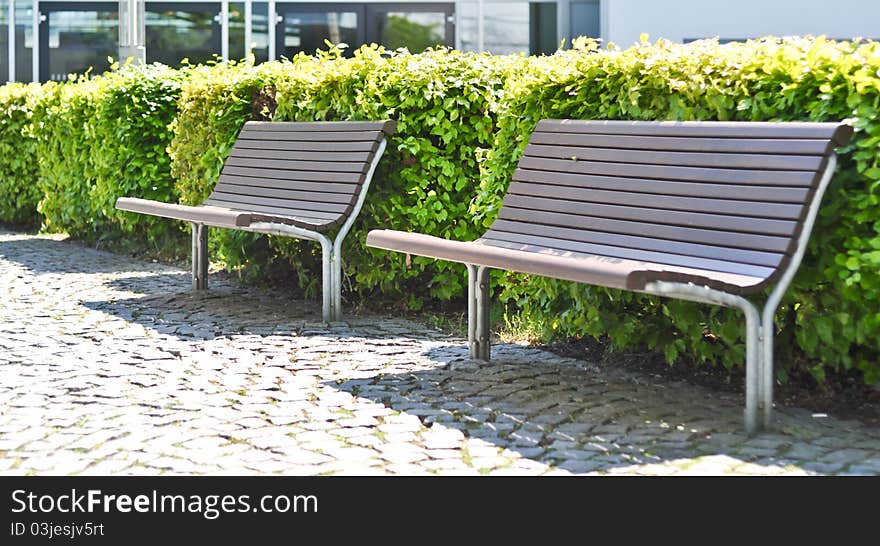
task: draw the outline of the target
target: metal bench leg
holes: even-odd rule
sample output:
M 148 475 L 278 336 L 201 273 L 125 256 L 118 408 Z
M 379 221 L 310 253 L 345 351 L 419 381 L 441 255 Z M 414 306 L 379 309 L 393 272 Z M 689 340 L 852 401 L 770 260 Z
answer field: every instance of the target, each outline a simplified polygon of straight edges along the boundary
M 470 359 L 489 361 L 491 351 L 489 333 L 489 269 L 484 266 L 478 266 L 467 264 L 468 272 L 468 336 Z
M 342 320 L 342 312 L 341 289 L 342 280 L 341 261 L 341 239 L 337 239 L 334 245 L 331 262 L 332 295 L 331 308 L 331 320 L 337 322 Z
M 758 412 L 761 401 L 763 367 L 761 364 L 762 354 L 761 331 L 761 321 L 757 310 L 753 305 L 740 307 L 745 312 L 746 324 L 746 389 L 745 417 L 745 427 L 747 434 L 754 435 L 762 428 L 758 420 Z
M 766 308 L 762 322 L 762 329 L 761 366 L 762 366 L 760 391 L 761 411 L 761 421 L 764 429 L 769 428 L 772 420 L 773 398 L 773 392 L 775 379 L 774 368 L 774 359 L 773 355 L 774 347 L 774 338 L 775 330 L 772 312 L 767 318 Z
M 319 234 L 317 240 L 321 244 L 322 250 L 322 317 L 324 322 L 330 322 L 334 320 L 332 306 L 334 285 L 335 285 L 332 265 L 333 251 L 333 246 L 330 240 L 325 236 Z
M 195 290 L 205 290 L 208 286 L 208 226 L 202 224 L 192 223 L 192 288 Z

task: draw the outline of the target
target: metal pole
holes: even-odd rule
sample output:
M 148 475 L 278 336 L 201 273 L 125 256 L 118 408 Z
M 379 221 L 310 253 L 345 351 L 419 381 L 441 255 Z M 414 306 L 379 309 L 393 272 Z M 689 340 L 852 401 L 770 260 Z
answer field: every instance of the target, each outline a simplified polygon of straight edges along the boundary
M 15 0 L 9 0 L 8 11 L 8 65 L 9 69 L 7 81 L 12 82 L 16 81 L 15 76 L 16 69 L 15 62 L 16 58 L 15 21 Z
M 39 40 L 40 36 L 39 29 L 40 23 L 39 0 L 33 0 L 32 3 L 32 82 L 40 82 L 40 47 Z
M 222 0 L 221 5 L 220 21 L 221 27 L 221 57 L 224 62 L 229 60 L 229 4 L 228 0 Z
M 133 64 L 146 64 L 145 38 L 145 0 L 119 0 L 119 62 L 124 63 L 131 57 Z
M 476 270 L 474 292 L 475 290 L 475 308 L 476 320 L 475 333 L 477 350 L 476 359 L 483 360 L 488 362 L 490 358 L 489 306 L 489 296 L 490 280 L 489 269 L 485 266 L 478 266 Z
M 244 58 L 246 59 L 251 55 L 252 49 L 252 35 L 253 17 L 252 0 L 246 0 L 244 4 L 244 22 L 245 26 L 244 31 Z
M 485 52 L 484 21 L 484 0 L 477 0 L 477 49 L 479 53 Z
M 191 270 L 192 290 L 199 290 L 200 286 L 199 279 L 199 274 L 200 270 L 199 263 L 200 254 L 199 247 L 199 237 L 200 235 L 199 224 L 193 222 L 191 225 L 191 230 L 192 236 L 191 241 Z
M 268 15 L 267 19 L 268 29 L 268 61 L 272 61 L 276 59 L 276 26 L 277 22 L 276 5 L 275 0 L 268 0 Z

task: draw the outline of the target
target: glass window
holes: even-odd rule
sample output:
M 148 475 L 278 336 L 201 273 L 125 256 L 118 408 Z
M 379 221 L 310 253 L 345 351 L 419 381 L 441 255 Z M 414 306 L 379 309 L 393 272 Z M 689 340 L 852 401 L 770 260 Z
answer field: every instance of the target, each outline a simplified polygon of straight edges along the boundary
M 571 30 L 571 36 L 574 37 L 584 36 L 596 38 L 600 38 L 600 6 L 598 0 L 583 2 L 581 1 L 572 3 L 570 8 Z
M 493 3 L 484 4 L 484 46 L 486 51 L 497 54 L 529 53 L 529 3 L 525 2 L 507 3 Z
M 7 0 L 0 0 L 0 82 L 4 81 L 8 81 L 9 74 L 8 57 L 8 12 L 9 4 Z
M 146 7 L 146 48 L 147 62 L 159 62 L 172 66 L 179 66 L 184 58 L 192 64 L 197 64 L 212 60 L 221 53 L 221 29 L 219 21 L 220 3 L 169 3 L 147 2 Z
M 497 55 L 522 53 L 531 54 L 552 53 L 557 49 L 556 10 L 556 2 L 487 2 L 483 3 L 482 40 L 483 50 Z M 457 4 L 459 41 L 461 49 L 468 51 L 480 51 L 479 37 L 480 25 L 478 15 L 478 7 L 476 2 L 460 2 Z
M 228 18 L 229 24 L 228 34 L 229 38 L 229 59 L 234 60 L 244 59 L 245 55 L 245 30 L 244 3 L 240 2 L 229 2 L 229 14 Z
M 29 0 L 15 0 L 15 37 L 16 65 L 15 69 L 16 75 L 16 80 L 26 82 L 32 81 L 32 60 L 33 44 L 32 21 L 32 2 Z
M 428 47 L 446 45 L 446 13 L 440 12 L 383 11 L 378 14 L 377 27 L 378 31 L 377 42 L 390 49 L 396 49 L 404 47 L 415 53 L 423 51 Z
M 41 56 L 40 63 L 40 80 L 66 81 L 69 74 L 82 74 L 90 70 L 93 75 L 106 71 L 109 67 L 108 57 L 118 57 L 118 22 L 117 3 L 85 4 L 68 4 L 58 2 L 49 7 L 44 6 L 46 20 L 41 24 L 40 33 Z
M 557 40 L 557 6 L 555 2 L 532 2 L 529 7 L 530 12 L 529 19 L 529 53 L 533 55 L 548 54 L 552 54 L 558 49 L 560 44 Z
M 327 50 L 325 40 L 335 44 L 345 43 L 351 46 L 359 46 L 358 29 L 359 17 L 356 11 L 304 11 L 292 10 L 283 12 L 282 35 L 282 41 L 277 53 L 279 57 L 284 56 L 289 58 L 300 52 L 312 54 L 319 49 Z
M 251 44 L 256 63 L 266 62 L 268 59 L 268 2 L 252 2 L 252 29 Z
M 477 18 L 478 10 L 476 2 L 458 2 L 456 5 L 456 31 L 458 42 L 457 47 L 464 51 L 479 51 Z

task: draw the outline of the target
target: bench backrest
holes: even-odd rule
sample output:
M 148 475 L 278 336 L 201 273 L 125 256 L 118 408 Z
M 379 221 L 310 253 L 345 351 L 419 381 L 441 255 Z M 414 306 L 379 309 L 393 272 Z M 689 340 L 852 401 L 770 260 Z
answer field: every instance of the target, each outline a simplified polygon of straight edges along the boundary
M 853 132 L 850 127 L 837 123 L 654 122 L 542 120 L 532 134 L 495 223 L 482 238 L 629 259 L 663 263 L 760 277 L 771 283 L 791 256 L 810 202 L 827 161 L 835 146 L 845 144 Z
M 213 192 L 204 204 L 264 213 L 268 216 L 294 216 L 327 229 L 337 226 L 351 213 L 380 142 L 394 131 L 395 121 L 305 122 L 251 122 L 245 123 L 225 163 Z

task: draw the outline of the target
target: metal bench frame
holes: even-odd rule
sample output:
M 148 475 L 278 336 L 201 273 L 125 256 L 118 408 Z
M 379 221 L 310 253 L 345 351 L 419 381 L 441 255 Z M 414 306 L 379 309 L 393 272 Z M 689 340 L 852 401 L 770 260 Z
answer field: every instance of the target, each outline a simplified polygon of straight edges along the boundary
M 761 309 L 745 297 L 690 283 L 659 281 L 648 283 L 642 293 L 741 309 L 746 317 L 746 396 L 744 422 L 747 433 L 753 434 L 770 425 L 772 415 L 774 371 L 773 359 L 774 315 L 805 254 L 809 238 L 819 211 L 821 200 L 834 174 L 837 162 L 836 155 L 831 153 L 809 208 L 797 241 L 796 250 Z M 468 338 L 470 359 L 490 361 L 489 294 L 489 267 L 466 264 L 468 273 Z
M 322 233 L 287 224 L 267 222 L 256 222 L 234 229 L 271 235 L 278 235 L 320 242 L 322 252 L 322 317 L 325 322 L 337 322 L 342 320 L 341 286 L 342 282 L 341 261 L 343 243 L 361 210 L 367 194 L 375 170 L 387 146 L 387 139 L 382 139 L 371 162 L 354 207 L 334 238 Z M 192 286 L 194 290 L 205 290 L 208 286 L 208 225 L 192 222 Z
M 548 213 L 550 199 L 568 199 L 573 203 L 596 203 L 609 207 L 645 207 L 677 211 L 690 210 L 668 206 L 654 205 L 643 198 L 639 201 L 616 201 L 609 196 L 604 200 L 585 198 L 579 202 L 576 195 L 532 193 L 538 190 L 533 187 L 526 192 L 526 184 L 553 184 L 536 176 L 514 175 L 514 179 L 519 185 L 515 191 L 511 187 L 499 212 L 499 220 L 504 219 L 505 224 L 494 231 L 494 224 L 478 241 L 458 242 L 430 236 L 385 230 L 375 230 L 368 235 L 367 245 L 399 252 L 404 252 L 462 263 L 467 267 L 468 305 L 468 336 L 469 354 L 472 359 L 489 361 L 491 352 L 489 320 L 490 270 L 497 269 L 524 272 L 547 277 L 565 279 L 589 285 L 611 287 L 634 292 L 741 309 L 745 315 L 746 359 L 746 373 L 744 422 L 746 430 L 750 435 L 770 426 L 772 414 L 774 375 L 773 355 L 774 317 L 782 299 L 803 259 L 816 220 L 823 196 L 836 169 L 837 159 L 833 147 L 844 145 L 853 132 L 843 124 L 827 124 L 823 127 L 792 126 L 776 133 L 764 135 L 764 129 L 753 129 L 743 123 L 743 132 L 732 128 L 737 123 L 717 124 L 713 127 L 706 125 L 705 132 L 698 122 L 685 122 L 686 127 L 681 135 L 663 128 L 663 123 L 653 122 L 624 122 L 620 121 L 594 122 L 571 120 L 545 120 L 538 124 L 537 133 L 546 121 L 541 138 L 536 139 L 532 157 L 528 155 L 528 146 L 519 166 L 523 166 L 525 158 L 530 157 L 532 162 L 523 168 L 540 173 L 540 157 L 558 158 L 563 157 L 563 152 L 555 150 L 538 149 L 542 145 L 546 148 L 550 146 L 566 146 L 603 149 L 606 141 L 587 144 L 561 139 L 554 142 L 546 136 L 568 121 L 573 123 L 598 124 L 598 128 L 593 130 L 589 127 L 580 134 L 576 131 L 560 132 L 586 135 L 595 141 L 604 133 L 604 129 L 612 129 L 609 134 L 634 138 L 633 142 L 648 135 L 655 135 L 665 138 L 697 139 L 710 137 L 713 131 L 721 131 L 722 135 L 734 138 L 755 138 L 762 139 L 785 138 L 801 138 L 821 142 L 828 139 L 825 151 L 821 153 L 814 149 L 807 150 L 805 145 L 797 151 L 786 151 L 765 142 L 762 148 L 750 149 L 741 142 L 731 145 L 731 153 L 744 155 L 729 166 L 724 162 L 696 163 L 704 159 L 687 156 L 702 151 L 691 146 L 678 151 L 670 142 L 656 148 L 646 147 L 646 157 L 652 153 L 658 154 L 658 161 L 655 165 L 647 159 L 643 161 L 635 159 L 624 164 L 644 164 L 650 166 L 681 165 L 691 167 L 695 165 L 707 165 L 706 169 L 736 169 L 735 162 L 741 160 L 745 166 L 750 162 L 764 162 L 755 158 L 761 154 L 789 154 L 793 159 L 802 153 L 814 162 L 823 158 L 816 168 L 794 169 L 798 171 L 815 173 L 809 189 L 799 201 L 783 201 L 783 203 L 800 203 L 802 207 L 799 217 L 769 215 L 768 209 L 764 209 L 765 218 L 785 218 L 797 223 L 794 229 L 801 229 L 786 236 L 774 231 L 745 230 L 765 236 L 787 237 L 789 242 L 785 251 L 772 250 L 781 255 L 777 264 L 763 263 L 760 268 L 766 269 L 773 268 L 771 273 L 746 273 L 747 267 L 742 274 L 753 277 L 755 281 L 747 279 L 725 281 L 723 272 L 716 277 L 707 265 L 700 266 L 699 261 L 676 271 L 675 267 L 668 269 L 653 269 L 649 259 L 644 271 L 624 262 L 639 262 L 638 253 L 646 250 L 654 254 L 668 252 L 670 261 L 654 261 L 658 265 L 688 263 L 673 256 L 694 256 L 699 259 L 701 254 L 686 254 L 682 247 L 666 249 L 641 246 L 632 247 L 636 250 L 630 258 L 623 258 L 626 254 L 615 253 L 603 254 L 601 249 L 594 251 L 577 249 L 578 241 L 592 242 L 601 247 L 604 242 L 600 239 L 576 239 L 569 234 L 557 236 L 567 244 L 556 244 L 552 243 L 553 233 L 546 233 L 546 241 L 535 240 L 545 236 L 539 231 L 515 232 L 517 222 L 532 225 L 553 227 L 553 219 L 545 220 L 539 215 Z M 615 191 L 625 193 L 653 192 L 642 188 L 617 190 L 609 187 L 606 180 L 603 185 L 590 186 L 587 182 L 581 185 L 568 178 L 566 183 L 560 185 L 566 188 L 582 188 L 586 191 Z M 755 249 L 759 252 L 770 252 L 754 246 L 737 246 L 748 244 L 741 238 L 738 244 L 725 244 L 721 242 L 708 242 L 704 238 L 702 244 L 734 247 L 740 254 L 728 261 L 732 264 L 743 263 L 743 249 Z M 680 178 L 689 183 L 697 183 L 704 180 L 709 184 L 730 183 L 735 185 L 766 184 L 758 181 L 734 180 L 732 176 L 718 182 L 692 174 L 693 178 Z M 771 163 L 766 167 L 748 165 L 741 168 L 762 171 L 770 178 L 774 169 L 791 169 L 791 163 L 767 161 Z M 720 196 L 715 188 L 714 194 L 698 195 L 657 192 L 661 197 L 683 195 L 700 199 L 743 199 L 734 195 Z M 727 227 L 711 227 L 708 219 L 703 223 L 688 224 L 686 219 L 678 218 L 685 229 L 711 229 L 723 233 Z M 582 254 L 586 258 L 623 260 L 615 266 L 610 261 L 607 268 L 599 267 L 587 260 L 579 264 L 577 254 Z M 640 148 L 627 148 L 626 141 L 621 140 L 616 143 L 608 143 L 607 147 L 620 153 L 630 150 L 640 153 Z M 587 179 L 591 176 L 632 176 L 638 179 L 639 175 L 603 172 L 593 175 L 588 167 L 579 173 Z M 597 214 L 593 225 L 585 224 L 584 233 L 602 232 L 601 221 L 602 214 Z M 720 215 L 731 214 L 721 206 L 714 209 L 697 209 L 696 213 Z M 615 161 L 612 155 L 601 151 L 590 158 L 599 161 Z M 618 226 L 610 233 L 633 234 L 637 237 L 653 237 L 649 233 L 627 232 Z M 546 252 L 548 257 L 543 266 L 539 266 L 533 259 L 524 257 L 530 255 L 537 258 Z M 673 162 L 674 157 L 660 158 L 663 153 L 681 153 L 682 163 Z M 542 202 L 535 202 L 535 215 L 529 216 L 532 204 L 526 199 L 546 197 Z M 743 233 L 734 222 L 729 222 L 731 235 Z M 788 179 L 785 183 L 781 182 L 774 187 L 803 186 Z M 768 289 L 769 293 L 762 305 L 757 302 L 763 289 Z M 645 123 L 628 134 L 626 128 L 630 123 Z M 504 244 L 514 242 L 532 247 L 519 249 Z M 581 214 L 572 206 L 570 210 L 563 207 L 565 215 Z M 625 244 L 611 241 L 606 244 L 626 249 Z M 504 234 L 508 232 L 512 233 L 511 238 L 499 237 L 492 232 Z M 503 216 L 510 197 L 510 209 L 517 209 Z M 566 265 L 562 260 L 568 260 L 565 254 L 570 252 L 575 254 Z M 548 171 L 559 172 L 558 165 L 551 165 Z M 670 237 L 668 233 L 657 236 L 658 241 Z M 622 284 L 619 276 L 624 270 L 626 279 Z M 719 272 L 727 271 L 733 273 L 734 269 L 718 269 Z M 612 215 L 609 211 L 608 218 L 627 218 Z M 528 141 L 530 147 L 533 143 L 534 134 Z M 781 201 L 777 200 L 767 202 L 775 205 Z M 774 148 L 772 152 L 763 151 L 768 147 Z M 523 238 L 517 238 L 517 233 L 524 233 Z M 713 258 L 710 254 L 709 258 L 724 260 L 717 255 Z M 646 173 L 644 177 L 650 180 L 651 174 Z M 591 210 L 585 209 L 584 214 L 589 215 Z M 579 228 L 565 228 L 570 232 Z M 818 131 L 814 135 L 808 133 L 813 130 Z M 658 223 L 653 219 L 649 219 L 649 223 Z M 744 264 L 761 264 L 757 261 Z M 639 220 L 629 219 L 630 224 Z M 750 201 L 762 201 L 758 197 Z M 779 127 L 786 125 L 778 122 Z M 739 284 L 745 282 L 753 284 Z

